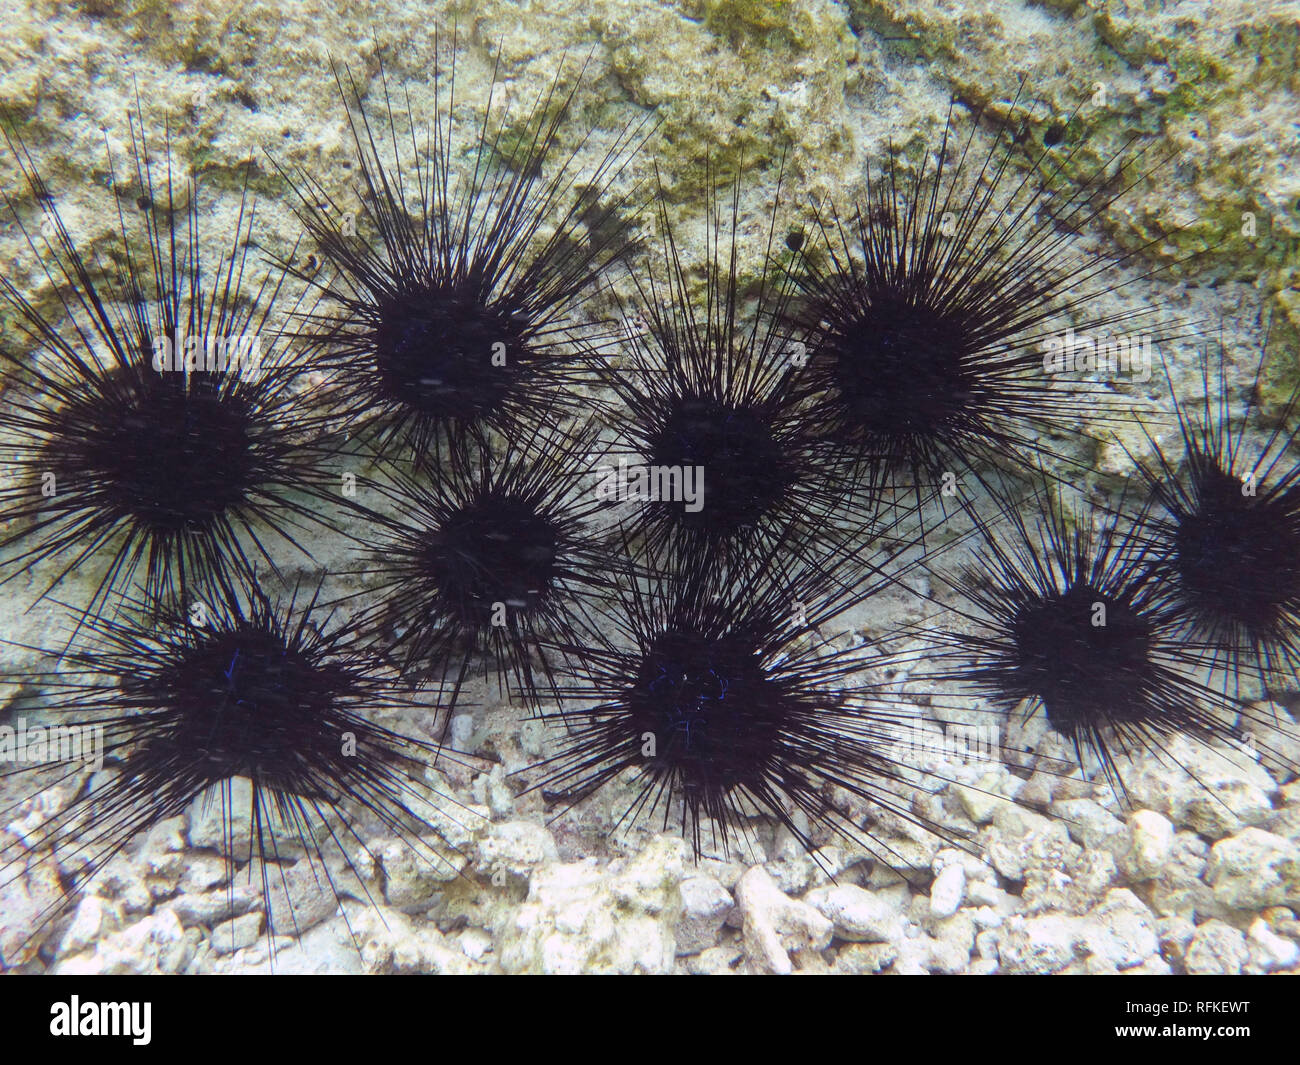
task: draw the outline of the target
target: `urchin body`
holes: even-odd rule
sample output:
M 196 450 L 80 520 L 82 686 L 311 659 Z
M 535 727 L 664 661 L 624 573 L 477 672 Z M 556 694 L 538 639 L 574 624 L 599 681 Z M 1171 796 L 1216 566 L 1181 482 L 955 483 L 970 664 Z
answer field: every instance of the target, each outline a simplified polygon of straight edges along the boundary
M 1163 604 L 1176 617 L 1187 644 L 1201 648 L 1206 661 L 1232 690 L 1269 691 L 1300 664 L 1300 465 L 1295 452 L 1296 431 L 1287 424 L 1293 419 L 1298 396 L 1293 395 L 1273 429 L 1251 435 L 1250 424 L 1256 411 L 1252 392 L 1239 427 L 1228 407 L 1229 387 L 1224 364 L 1212 375 L 1207 355 L 1202 364 L 1202 397 L 1177 407 L 1180 450 L 1158 444 L 1148 429 L 1154 457 L 1137 459 L 1138 479 L 1146 494 L 1141 533 L 1151 550 L 1151 576 Z
M 600 376 L 619 401 L 609 409 L 623 459 L 648 475 L 673 475 L 682 491 L 653 493 L 626 517 L 625 526 L 652 564 L 671 570 L 696 567 L 704 558 L 721 567 L 738 567 L 772 552 L 777 543 L 822 559 L 845 525 L 860 528 L 863 540 L 876 533 L 874 499 L 853 497 L 849 464 L 841 451 L 825 443 L 818 413 L 805 402 L 798 387 L 807 349 L 789 320 L 790 286 L 766 265 L 751 293 L 736 271 L 740 183 L 732 185 L 730 254 L 724 253 L 720 239 L 703 265 L 704 291 L 692 293 L 693 265 L 682 260 L 665 209 L 661 208 L 662 264 L 649 264 L 631 276 L 636 290 L 635 310 L 646 328 L 626 341 L 621 364 L 600 368 Z M 780 208 L 779 187 L 769 226 L 769 251 Z M 711 226 L 722 228 L 717 203 L 709 201 Z
M 101 733 L 107 775 L 95 788 L 77 792 L 73 802 L 38 829 L 38 841 L 79 857 L 66 894 L 31 929 L 33 937 L 139 833 L 186 812 L 196 802 L 220 804 L 223 852 L 232 866 L 247 863 L 247 874 L 260 877 L 269 935 L 293 929 L 294 913 L 272 913 L 270 867 L 302 851 L 316 876 L 338 893 L 346 889 L 324 865 L 330 852 L 355 873 L 356 852 L 368 849 L 357 825 L 367 817 L 433 864 L 448 861 L 452 848 L 436 841 L 436 830 L 424 821 L 431 806 L 455 805 L 424 782 L 424 767 L 438 753 L 430 740 L 394 731 L 382 723 L 384 716 L 414 707 L 414 696 L 356 647 L 355 632 L 332 622 L 316 605 L 319 589 L 302 605 L 296 593 L 278 605 L 249 585 L 234 599 L 217 590 L 187 612 L 161 611 L 156 603 L 138 603 L 123 617 L 85 619 L 80 646 L 66 652 L 58 669 L 14 678 L 16 684 L 48 694 L 43 713 L 60 728 Z M 12 842 L 3 852 L 4 887 L 24 873 L 26 848 Z M 74 779 L 78 765 L 22 769 L 47 785 Z M 233 784 L 244 779 L 252 797 L 247 810 L 235 807 Z
M 1268 741 L 1264 719 L 1240 706 L 1206 681 L 1201 649 L 1185 638 L 1154 577 L 1153 557 L 1140 516 L 1117 514 L 1102 516 L 1064 510 L 1052 488 L 1043 485 L 1025 505 L 1036 517 L 1008 505 L 1005 529 L 983 522 L 973 562 L 945 581 L 958 595 L 956 615 L 964 624 L 936 635 L 938 668 L 925 674 L 931 679 L 960 681 L 1005 710 L 1040 711 L 1083 760 L 1086 752 L 1096 756 L 1117 794 L 1124 792 L 1120 756 L 1162 752 L 1171 737 L 1181 734 L 1202 744 L 1243 742 L 1248 731 L 1261 733 L 1261 747 L 1271 758 L 1285 760 L 1284 749 Z
M 61 315 L 43 314 L 8 279 L 0 283 L 0 295 L 14 312 L 14 323 L 30 343 L 30 358 L 7 353 L 0 362 L 7 403 L 0 417 L 0 442 L 17 474 L 0 499 L 18 529 L 4 539 L 10 579 L 48 560 L 55 566 L 47 595 L 71 572 L 94 560 L 100 579 L 88 603 L 76 604 L 90 615 L 109 607 L 138 580 L 149 596 L 164 600 L 196 586 L 218 585 L 230 591 L 259 568 L 275 570 L 271 542 L 307 554 L 298 537 L 305 530 L 332 527 L 326 512 L 309 504 L 331 494 L 326 449 L 316 446 L 296 400 L 296 369 L 278 349 L 272 323 L 280 279 L 245 280 L 253 231 L 253 207 L 242 200 L 235 239 L 209 271 L 198 233 L 199 191 L 195 179 L 155 187 L 151 151 L 141 136 L 135 145 L 135 181 L 146 190 L 138 218 L 123 218 L 119 240 L 126 265 L 110 278 L 98 278 L 75 245 L 35 167 L 15 140 L 8 141 L 44 211 Z
M 1076 311 L 1088 310 L 1094 331 L 1126 326 L 1133 315 L 1095 312 L 1098 300 L 1116 287 L 1100 283 L 1100 275 L 1113 264 L 1073 246 L 1070 232 L 1128 189 L 1106 189 L 1100 171 L 1062 202 L 1043 177 L 1020 177 L 1012 164 L 1021 138 L 1004 132 L 982 157 L 973 151 L 976 121 L 964 142 L 958 140 L 951 113 L 932 162 L 927 158 L 911 173 L 893 150 L 881 171 L 869 174 L 866 199 L 844 218 L 828 208 L 817 209 L 817 241 L 806 244 L 792 275 L 804 299 L 795 316 L 809 347 L 809 363 L 803 386 L 818 412 L 830 441 L 856 455 L 865 484 L 875 488 L 926 486 L 986 463 L 1016 465 L 1043 453 L 1042 437 L 1073 429 L 1085 407 L 1093 423 L 1120 416 L 1108 391 L 1095 383 L 1048 374 L 1043 352 Z M 1049 147 L 1023 161 L 1050 179 L 1058 166 Z
M 524 131 L 511 149 L 488 120 L 498 86 L 493 82 L 478 126 L 464 134 L 454 114 L 443 115 L 438 101 L 456 98 L 455 62 L 434 69 L 434 112 L 425 149 L 411 162 L 402 160 L 409 134 L 399 134 L 383 73 L 383 110 L 368 108 L 350 72 L 336 74 L 356 152 L 361 210 L 356 216 L 307 172 L 286 173 L 298 196 L 300 220 L 321 251 L 322 272 L 294 271 L 316 293 L 317 306 L 302 316 L 300 338 L 313 365 L 326 379 L 321 408 L 340 431 L 364 435 L 383 455 L 423 464 L 493 435 L 512 437 L 542 416 L 565 417 L 577 409 L 571 386 L 589 377 L 580 357 L 603 351 L 599 337 L 580 322 L 583 301 L 601 284 L 607 268 L 626 252 L 621 215 L 636 203 L 610 191 L 634 148 L 645 141 L 645 120 L 627 125 L 579 189 L 574 171 L 577 148 L 561 157 L 556 143 L 582 81 L 582 70 L 565 89 L 566 68 L 523 115 L 497 114 L 494 120 L 521 119 Z M 468 173 L 456 173 L 456 160 L 467 151 L 472 160 Z M 418 125 L 408 103 L 405 121 Z
M 616 812 L 616 824 L 624 829 L 651 817 L 684 834 L 696 857 L 744 853 L 757 816 L 783 825 L 815 859 L 818 845 L 837 835 L 892 863 L 889 846 L 844 813 L 837 792 L 955 842 L 953 835 L 908 808 L 909 783 L 927 776 L 905 747 L 916 709 L 865 678 L 872 670 L 888 668 L 885 656 L 835 645 L 817 634 L 853 604 L 888 583 L 867 577 L 839 582 L 811 568 L 771 557 L 725 576 L 708 564 L 680 575 L 625 582 L 620 607 L 569 667 L 562 710 L 545 716 L 560 734 L 554 755 L 522 771 L 548 800 L 567 810 L 626 777 L 632 793 Z
M 391 636 L 385 647 L 406 675 L 437 685 L 453 707 L 472 670 L 494 677 L 502 695 L 520 695 L 529 706 L 555 696 L 554 665 L 540 648 L 543 640 L 579 647 L 595 624 L 621 559 L 617 544 L 602 522 L 604 505 L 582 466 L 591 459 L 596 427 L 590 423 L 575 430 L 539 429 L 504 446 L 456 448 L 449 462 L 436 468 L 416 467 L 388 478 L 379 489 L 392 507 L 367 545 L 377 602 L 365 614 L 366 624 Z

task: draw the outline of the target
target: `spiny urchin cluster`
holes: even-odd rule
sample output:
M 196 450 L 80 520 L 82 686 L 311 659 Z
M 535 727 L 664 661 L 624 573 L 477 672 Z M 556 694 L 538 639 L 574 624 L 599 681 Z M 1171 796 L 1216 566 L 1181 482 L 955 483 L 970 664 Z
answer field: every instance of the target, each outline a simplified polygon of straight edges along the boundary
M 601 793 L 615 797 L 618 826 L 653 818 L 685 835 L 696 857 L 746 849 L 761 822 L 782 826 L 811 854 L 836 838 L 896 866 L 886 827 L 902 825 L 972 847 L 923 800 L 954 778 L 915 745 L 913 729 L 1035 709 L 1122 793 L 1121 759 L 1184 735 L 1208 743 L 1287 725 L 1246 702 L 1291 688 L 1300 611 L 1294 401 L 1265 435 L 1236 419 L 1225 374 L 1206 375 L 1203 408 L 1177 407 L 1181 451 L 1142 422 L 1153 452 L 1118 505 L 1096 514 L 1062 503 L 1062 486 L 1042 473 L 1027 496 L 1012 484 L 1050 457 L 1050 441 L 1132 417 L 1108 384 L 1051 375 L 1042 351 L 1082 313 L 1103 329 L 1134 319 L 1100 310 L 1115 259 L 1080 250 L 1073 237 L 1133 184 L 1094 175 L 1069 184 L 1059 136 L 1036 146 L 1017 100 L 987 149 L 950 114 L 938 144 L 915 164 L 891 151 L 858 204 L 782 204 L 779 178 L 757 270 L 741 256 L 743 176 L 706 174 L 732 194 L 728 211 L 707 193 L 703 261 L 690 258 L 661 188 L 644 235 L 637 169 L 654 151 L 651 113 L 563 149 L 588 67 L 567 62 L 524 113 L 481 99 L 466 130 L 453 61 L 432 71 L 434 115 L 427 121 L 379 75 L 369 84 L 336 67 L 358 180 L 346 195 L 321 176 L 278 162 L 312 253 L 276 255 L 254 280 L 255 216 L 247 183 L 233 237 L 210 262 L 202 188 L 132 122 L 132 170 L 110 176 L 118 222 L 111 269 L 79 248 L 16 129 L 5 138 L 43 225 L 16 199 L 7 206 L 42 269 L 35 290 L 0 279 L 22 349 L 2 352 L 0 442 L 10 458 L 1 564 L 11 588 L 31 574 L 42 598 L 75 595 L 73 573 L 91 575 L 62 658 L 11 678 L 50 728 L 99 730 L 106 775 L 45 763 L 7 771 L 29 813 L 37 788 L 62 797 L 38 828 L 12 835 L 0 851 L 1 888 L 56 867 L 64 890 L 5 966 L 31 961 L 49 924 L 138 834 L 201 803 L 221 803 L 222 852 L 260 880 L 268 936 L 293 924 L 271 905 L 282 856 L 300 852 L 339 897 L 370 894 L 358 867 L 373 828 L 459 870 L 439 825 L 471 814 L 439 789 L 435 763 L 470 678 L 484 675 L 548 726 L 551 754 L 514 768 L 523 788 L 564 811 Z M 890 595 L 927 614 L 873 645 L 851 631 Z M 264 590 L 329 546 L 332 569 L 306 594 Z M 965 565 L 947 566 L 946 551 L 969 542 Z M 1284 764 L 1285 743 L 1255 751 Z M 326 597 L 323 581 L 354 583 Z

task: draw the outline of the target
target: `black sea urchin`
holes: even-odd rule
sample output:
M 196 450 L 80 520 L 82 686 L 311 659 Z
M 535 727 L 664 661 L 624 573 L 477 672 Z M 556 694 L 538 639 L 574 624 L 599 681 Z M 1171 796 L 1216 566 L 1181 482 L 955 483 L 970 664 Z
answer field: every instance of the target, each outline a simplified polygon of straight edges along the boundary
M 246 278 L 255 212 L 246 194 L 242 200 L 234 238 L 213 268 L 201 254 L 198 180 L 174 178 L 170 150 L 156 159 L 133 123 L 134 174 L 113 189 L 118 192 L 119 264 L 101 281 L 99 262 L 80 254 L 33 160 L 13 136 L 5 137 L 44 216 L 40 238 L 22 229 L 58 302 L 55 313 L 43 312 L 9 277 L 0 277 L 0 295 L 14 313 L 10 323 L 28 340 L 31 352 L 1 354 L 0 446 L 11 464 L 12 479 L 0 492 L 5 518 L 19 526 L 0 542 L 9 579 L 50 558 L 59 569 L 46 590 L 92 561 L 103 573 L 84 611 L 92 614 L 141 575 L 147 598 L 183 598 L 191 586 L 232 588 L 259 566 L 275 570 L 267 537 L 297 546 L 296 531 L 329 523 L 306 499 L 327 495 L 326 475 L 297 412 L 293 370 L 272 331 L 274 306 L 284 276 L 267 276 L 255 285 Z M 8 203 L 13 218 L 23 227 L 17 204 Z
M 1276 681 L 1294 688 L 1296 667 L 1300 664 L 1300 464 L 1294 420 L 1300 393 L 1293 393 L 1272 427 L 1253 428 L 1263 358 L 1250 382 L 1242 422 L 1234 427 L 1233 395 L 1223 354 L 1214 373 L 1209 355 L 1202 361 L 1201 402 L 1177 405 L 1180 449 L 1168 449 L 1147 432 L 1155 459 L 1138 461 L 1138 472 L 1149 499 L 1141 531 L 1151 547 L 1151 575 L 1157 600 L 1177 618 L 1181 635 L 1193 646 L 1205 648 L 1209 662 L 1237 692 L 1242 681 Z
M 747 839 L 751 816 L 764 815 L 784 825 L 811 854 L 834 833 L 854 840 L 889 865 L 896 863 L 888 842 L 845 812 L 854 805 L 864 806 L 867 821 L 887 814 L 948 839 L 953 835 L 913 808 L 913 786 L 927 777 L 907 739 L 918 719 L 916 707 L 902 703 L 871 670 L 888 670 L 889 658 L 824 637 L 818 632 L 889 581 L 868 569 L 850 582 L 793 562 L 797 552 L 770 558 L 724 578 L 708 563 L 690 570 L 625 582 L 620 610 L 587 646 L 571 649 L 574 668 L 562 711 L 548 717 L 564 733 L 557 754 L 521 771 L 547 799 L 569 809 L 630 770 L 632 795 L 617 816 L 617 827 L 662 814 L 665 828 L 677 818 L 698 859 L 708 846 L 726 852 Z
M 816 208 L 818 241 L 806 243 L 795 276 L 806 302 L 799 315 L 810 347 L 806 385 L 831 438 L 863 461 L 863 475 L 873 486 L 939 483 L 945 473 L 956 477 L 975 460 L 1032 463 L 1043 433 L 1074 430 L 1084 410 L 1093 423 L 1106 418 L 1108 387 L 1063 376 L 1053 383 L 1045 355 L 1075 313 L 1109 289 L 1096 281 L 1116 261 L 1075 250 L 1071 234 L 1133 185 L 1129 178 L 1103 189 L 1100 173 L 1064 199 L 1050 190 L 1064 163 L 1050 159 L 1048 150 L 1032 158 L 1028 177 L 1014 172 L 1014 135 L 1003 129 L 982 159 L 973 145 L 976 121 L 964 143 L 956 143 L 951 112 L 933 162 L 926 158 L 910 177 L 892 148 L 883 173 L 869 173 L 866 201 L 847 219 Z M 1089 329 L 1105 333 L 1132 317 L 1123 312 L 1091 319 Z
M 812 563 L 832 564 L 823 554 L 845 522 L 860 528 L 864 540 L 872 529 L 870 502 L 853 498 L 851 471 L 840 450 L 826 445 L 816 417 L 795 387 L 807 353 L 787 322 L 789 285 L 776 282 L 769 269 L 777 211 L 774 207 L 761 273 L 748 287 L 738 273 L 739 179 L 731 192 L 729 245 L 723 242 L 717 205 L 710 198 L 704 292 L 692 292 L 691 270 L 684 264 L 661 202 L 664 278 L 649 269 L 632 272 L 637 303 L 625 309 L 625 320 L 644 324 L 630 332 L 620 361 L 601 363 L 600 377 L 621 402 L 610 413 L 623 449 L 607 495 L 637 504 L 625 523 L 630 535 L 643 543 L 657 563 L 670 570 L 704 556 L 725 567 L 770 554 L 776 543 L 803 545 Z
M 108 776 L 86 780 L 82 760 L 41 759 L 6 770 L 4 777 L 24 780 L 29 797 L 42 787 L 72 788 L 72 799 L 24 841 L 7 845 L 0 861 L 0 889 L 21 878 L 29 851 L 44 851 L 67 872 L 70 897 L 143 831 L 184 812 L 197 800 L 220 803 L 224 853 L 260 877 L 269 934 L 296 928 L 292 908 L 288 925 L 275 928 L 270 896 L 288 852 L 300 846 L 316 880 L 338 895 L 344 889 L 324 859 L 335 853 L 354 874 L 356 855 L 368 851 L 356 822 L 368 817 L 433 863 L 450 858 L 429 817 L 459 817 L 453 803 L 424 781 L 424 770 L 440 751 L 431 741 L 395 732 L 380 723 L 384 714 L 419 706 L 414 696 L 357 647 L 354 631 L 317 606 L 319 587 L 307 597 L 295 592 L 277 605 L 251 585 L 238 598 L 197 599 L 185 614 L 149 606 L 147 620 L 93 617 L 82 626 L 84 645 L 67 652 L 57 669 L 10 678 L 12 682 L 44 694 L 40 724 L 29 729 L 97 744 Z M 232 801 L 232 785 L 241 778 L 252 787 L 247 810 Z M 64 904 L 60 903 L 36 922 L 34 937 Z M 369 890 L 359 882 L 348 887 L 364 897 Z
M 597 604 L 606 597 L 621 557 L 608 531 L 593 464 L 594 425 L 572 431 L 538 427 L 497 448 L 463 445 L 449 449 L 448 463 L 393 477 L 380 489 L 396 507 L 396 515 L 380 518 L 380 533 L 366 540 L 373 561 L 368 569 L 378 601 L 366 620 L 392 634 L 391 651 L 406 674 L 437 682 L 453 707 L 477 659 L 486 673 L 494 675 L 502 695 L 516 689 L 528 703 L 555 691 L 554 663 L 536 648 L 539 637 L 580 648 L 595 624 Z
M 1039 516 L 1025 517 L 1024 506 L 1004 505 L 1007 530 L 982 521 L 973 560 L 952 576 L 940 576 L 959 597 L 953 609 L 962 626 L 935 634 L 928 678 L 959 681 L 1005 710 L 1043 711 L 1050 726 L 1071 744 L 1081 765 L 1094 754 L 1117 795 L 1125 790 L 1116 754 L 1160 753 L 1169 739 L 1178 733 L 1198 742 L 1225 740 L 1245 743 L 1257 726 L 1265 732 L 1271 723 L 1255 718 L 1207 684 L 1201 672 L 1202 650 L 1186 640 L 1152 579 L 1151 554 L 1142 540 L 1140 515 L 1074 513 L 1065 508 L 1053 487 L 1042 483 L 1026 507 Z M 1266 742 L 1261 752 L 1274 756 Z
M 566 89 L 567 64 L 527 115 L 498 114 L 499 125 L 514 124 L 513 134 L 490 125 L 491 92 L 469 147 L 470 170 L 458 175 L 457 162 L 465 148 L 456 121 L 455 42 L 451 66 L 432 71 L 435 117 L 422 138 L 408 100 L 404 111 L 412 159 L 403 162 L 404 139 L 384 80 L 383 119 L 373 120 L 350 73 L 338 77 L 361 172 L 359 215 L 331 197 L 316 177 L 303 172 L 292 179 L 300 195 L 300 221 L 319 247 L 325 268 L 320 274 L 302 275 L 321 297 L 317 309 L 306 317 L 304 339 L 309 357 L 331 380 L 323 400 L 347 432 L 376 430 L 378 450 L 421 461 L 446 443 L 494 431 L 509 438 L 544 412 L 570 411 L 577 405 L 568 387 L 581 371 L 571 346 L 590 346 L 577 332 L 574 312 L 611 263 L 625 251 L 620 215 L 629 201 L 610 190 L 636 147 L 644 141 L 646 115 L 621 129 L 593 169 L 581 169 L 576 159 L 596 140 L 590 132 L 558 162 L 551 158 L 585 71 Z

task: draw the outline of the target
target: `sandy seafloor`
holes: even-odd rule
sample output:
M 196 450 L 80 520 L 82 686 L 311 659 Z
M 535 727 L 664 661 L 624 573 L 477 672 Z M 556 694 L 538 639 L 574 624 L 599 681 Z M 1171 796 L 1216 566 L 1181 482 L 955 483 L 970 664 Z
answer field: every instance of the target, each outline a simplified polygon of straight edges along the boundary
M 915 150 L 940 134 L 952 94 L 1002 115 L 1018 87 L 1038 133 L 1072 113 L 1085 131 L 1070 178 L 1090 172 L 1135 138 L 1169 167 L 1100 211 L 1075 241 L 1079 251 L 1128 256 L 1106 276 L 1122 288 L 1086 314 L 1146 307 L 1154 333 L 1211 332 L 1229 354 L 1237 408 L 1267 332 L 1272 353 L 1264 400 L 1275 405 L 1294 376 L 1300 323 L 1300 29 L 1300 3 L 940 2 L 725 0 L 561 0 L 451 4 L 90 1 L 9 5 L 0 37 L 0 94 L 82 250 L 111 248 L 116 238 L 105 160 L 129 160 L 128 110 L 140 99 L 149 136 L 169 134 L 175 160 L 201 168 L 213 232 L 230 232 L 248 157 L 257 159 L 258 241 L 284 255 L 301 233 L 269 159 L 307 170 L 341 202 L 355 196 L 351 148 L 329 60 L 374 80 L 380 52 L 391 90 L 429 107 L 435 26 L 458 25 L 457 89 L 467 109 L 483 99 L 496 63 L 499 97 L 523 107 L 567 66 L 588 62 L 564 143 L 597 126 L 593 152 L 622 124 L 654 108 L 662 125 L 619 182 L 623 189 L 658 172 L 686 255 L 701 254 L 705 156 L 723 173 L 742 164 L 742 270 L 757 267 L 782 157 L 792 228 L 813 200 L 850 204 L 890 143 Z M 1275 972 L 1300 971 L 1300 784 L 1237 753 L 1227 758 L 1176 740 L 1166 764 L 1142 758 L 1125 770 L 1132 806 L 1124 809 L 1106 785 L 1048 771 L 1070 752 L 1035 719 L 1005 738 L 1023 765 L 936 766 L 961 782 L 917 797 L 915 808 L 975 840 L 969 854 L 889 819 L 874 823 L 908 880 L 848 841 L 821 834 L 820 865 L 771 823 L 755 818 L 748 849 L 693 861 L 682 842 L 653 821 L 610 832 L 633 791 L 622 781 L 551 823 L 537 794 L 521 795 L 509 772 L 554 751 L 556 737 L 478 683 L 451 729 L 455 744 L 500 764 L 489 773 L 445 767 L 446 787 L 471 809 L 453 835 L 461 874 L 429 866 L 363 823 L 372 856 L 354 856 L 372 899 L 354 885 L 342 908 L 301 867 L 292 874 L 300 936 L 277 936 L 277 971 L 586 972 Z M 231 891 L 210 813 L 197 808 L 135 842 L 23 959 L 11 954 L 56 888 L 43 864 L 0 896 L 0 951 L 31 972 L 248 972 L 270 967 L 259 891 L 240 872 Z M 33 655 L 12 645 L 50 645 L 63 626 L 58 609 L 31 605 L 42 585 L 36 574 L 6 584 L 0 601 L 6 674 L 33 668 Z M 1145 440 L 1130 425 L 1108 446 L 1051 442 L 1092 472 L 1070 476 L 1085 497 L 1111 501 Z M 915 600 L 891 593 L 853 610 L 838 623 L 846 640 L 873 640 L 924 614 Z M 51 291 L 9 216 L 0 221 L 0 263 L 39 307 L 53 308 Z M 1182 396 L 1197 390 L 1194 337 L 1163 348 Z M 7 845 L 61 799 L 48 793 L 18 807 L 0 833 Z M 29 224 L 40 216 L 7 155 L 0 186 Z M 1124 394 L 1147 413 L 1171 410 L 1160 373 Z M 315 556 L 349 589 L 347 545 L 319 541 Z M 6 782 L 4 805 L 24 799 L 22 780 Z M 987 796 L 1016 794 L 1043 814 Z M 74 600 L 89 570 L 60 592 Z

